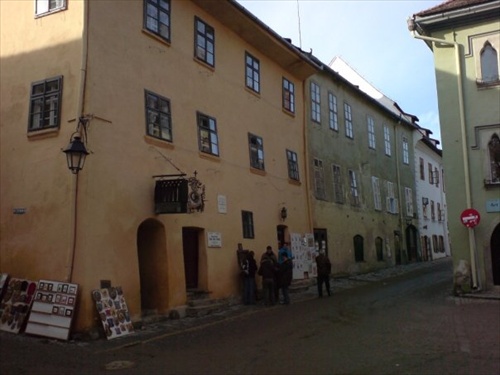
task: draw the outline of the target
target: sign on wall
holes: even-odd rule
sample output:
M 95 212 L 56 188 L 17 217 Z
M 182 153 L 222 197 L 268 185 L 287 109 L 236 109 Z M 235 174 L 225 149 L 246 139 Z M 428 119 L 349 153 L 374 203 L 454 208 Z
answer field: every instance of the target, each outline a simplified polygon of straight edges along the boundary
M 209 248 L 221 248 L 222 246 L 222 236 L 220 232 L 207 232 L 207 243 Z
M 479 224 L 480 220 L 480 215 L 478 211 L 472 208 L 470 208 L 463 211 L 460 217 L 462 224 L 468 228 L 473 228 Z
M 293 279 L 305 279 L 317 276 L 317 271 L 315 259 L 316 251 L 314 241 L 314 234 L 307 234 L 303 235 L 296 233 L 291 233 L 291 248 L 293 259 Z

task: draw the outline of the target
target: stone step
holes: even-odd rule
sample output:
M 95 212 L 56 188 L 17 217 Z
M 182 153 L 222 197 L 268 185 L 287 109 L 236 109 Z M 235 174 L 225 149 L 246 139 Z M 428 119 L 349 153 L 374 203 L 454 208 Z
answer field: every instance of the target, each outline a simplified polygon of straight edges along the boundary
M 215 301 L 209 303 L 203 304 L 193 305 L 189 305 L 186 309 L 186 316 L 191 317 L 199 317 L 209 315 L 215 313 L 221 312 L 227 307 L 227 303 Z

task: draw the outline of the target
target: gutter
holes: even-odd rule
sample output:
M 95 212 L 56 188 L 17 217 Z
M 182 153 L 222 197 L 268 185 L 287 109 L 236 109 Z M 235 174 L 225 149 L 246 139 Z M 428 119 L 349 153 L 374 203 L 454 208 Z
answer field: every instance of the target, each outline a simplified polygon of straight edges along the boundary
M 455 58 L 457 74 L 457 80 L 459 107 L 460 124 L 461 132 L 462 147 L 464 171 L 466 201 L 468 209 L 472 207 L 472 202 L 470 178 L 470 170 L 467 155 L 467 140 L 465 118 L 465 112 L 463 88 L 463 74 L 460 61 L 460 45 L 457 41 L 452 42 L 445 40 L 421 35 L 416 32 L 417 25 L 415 19 L 408 19 L 408 28 L 413 38 L 420 39 L 432 43 L 444 45 L 453 46 L 455 51 Z M 478 289 L 478 284 L 477 269 L 475 253 L 475 233 L 473 228 L 468 228 L 471 268 L 473 289 Z

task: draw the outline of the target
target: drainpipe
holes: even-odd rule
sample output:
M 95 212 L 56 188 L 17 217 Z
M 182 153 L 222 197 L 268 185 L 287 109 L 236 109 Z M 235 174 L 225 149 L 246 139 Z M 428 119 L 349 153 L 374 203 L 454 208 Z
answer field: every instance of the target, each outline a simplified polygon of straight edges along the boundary
M 83 8 L 83 18 L 82 39 L 82 57 L 81 61 L 79 93 L 76 104 L 77 110 L 77 122 L 82 117 L 83 117 L 85 101 L 86 83 L 86 77 L 88 58 L 88 32 L 89 10 L 89 1 L 85 0 L 82 4 Z M 78 197 L 79 175 L 77 172 L 74 179 L 73 214 L 72 243 L 68 257 L 67 263 L 68 261 L 66 281 L 68 282 L 72 282 L 73 276 L 74 264 L 77 245 L 78 213 Z M 83 130 L 83 136 L 87 136 L 84 128 Z M 78 132 L 80 129 L 80 123 L 77 128 Z
M 397 123 L 394 124 L 394 148 L 396 156 L 396 163 L 397 185 L 397 189 L 399 209 L 398 208 L 399 214 L 399 219 L 400 225 L 401 237 L 403 244 L 402 248 L 406 250 L 406 257 L 405 261 L 408 262 L 408 251 L 406 233 L 404 229 L 404 223 L 403 208 L 402 203 L 403 203 L 401 191 L 401 179 L 400 175 L 399 154 L 398 145 L 397 128 L 401 121 L 401 114 L 400 118 Z M 403 259 L 401 259 L 403 265 L 404 264 Z
M 306 195 L 307 197 L 307 208 L 309 229 L 310 233 L 314 234 L 313 228 L 312 211 L 311 207 L 310 182 L 309 169 L 308 144 L 308 127 L 306 104 L 303 107 L 303 129 L 304 151 L 304 157 L 303 157 L 305 168 Z M 302 85 L 303 97 L 303 102 L 307 104 L 306 98 L 306 94 L 307 78 Z
M 470 182 L 470 176 L 469 165 L 467 155 L 467 140 L 465 118 L 465 112 L 463 88 L 463 74 L 460 61 L 460 45 L 457 41 L 452 42 L 445 40 L 421 35 L 417 34 L 415 20 L 411 19 L 408 19 L 408 27 L 412 37 L 438 44 L 443 44 L 454 47 L 455 51 L 455 55 L 457 75 L 458 96 L 459 102 L 459 109 L 461 132 L 463 157 L 465 184 L 465 188 L 467 208 L 472 208 L 472 202 Z M 473 285 L 473 289 L 478 289 L 477 267 L 475 253 L 475 233 L 473 228 L 468 228 L 472 279 Z

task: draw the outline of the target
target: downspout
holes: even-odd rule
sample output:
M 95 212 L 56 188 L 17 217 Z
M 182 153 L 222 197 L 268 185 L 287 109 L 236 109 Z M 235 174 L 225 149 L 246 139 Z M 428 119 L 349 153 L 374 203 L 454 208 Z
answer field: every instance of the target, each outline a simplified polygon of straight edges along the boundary
M 310 170 L 309 165 L 308 148 L 308 124 L 307 120 L 308 118 L 306 109 L 308 105 L 303 105 L 303 129 L 304 151 L 304 157 L 303 157 L 305 168 L 306 193 L 307 199 L 307 207 L 309 230 L 310 233 L 314 233 L 313 228 L 312 211 L 311 204 L 310 181 Z M 302 86 L 303 103 L 307 103 L 306 96 L 306 84 L 307 78 Z
M 404 229 L 404 225 L 403 208 L 402 204 L 403 202 L 401 192 L 401 181 L 400 172 L 399 157 L 398 142 L 397 131 L 397 127 L 401 122 L 401 114 L 400 118 L 397 123 L 394 124 L 394 146 L 396 157 L 396 168 L 397 180 L 398 192 L 399 210 L 398 208 L 399 214 L 399 218 L 401 235 L 404 247 L 406 250 L 406 257 L 405 261 L 408 262 L 408 253 L 406 233 Z
M 457 78 L 459 109 L 461 132 L 464 170 L 465 184 L 465 188 L 467 208 L 472 208 L 472 202 L 470 182 L 470 173 L 467 155 L 467 142 L 465 118 L 465 112 L 463 88 L 463 80 L 460 59 L 460 45 L 457 41 L 452 42 L 441 39 L 420 35 L 416 33 L 416 27 L 414 19 L 409 19 L 408 22 L 409 31 L 414 38 L 432 42 L 432 43 L 449 45 L 454 47 L 455 51 L 456 66 L 457 72 Z M 477 267 L 475 253 L 475 233 L 473 228 L 468 228 L 469 239 L 469 243 L 473 289 L 478 289 Z
M 79 94 L 77 98 L 76 109 L 77 107 L 77 122 L 83 116 L 84 110 L 86 86 L 86 76 L 88 60 L 88 32 L 89 10 L 89 1 L 85 0 L 82 4 L 83 8 L 82 44 L 82 53 L 80 73 L 80 77 Z M 77 246 L 78 222 L 78 197 L 79 175 L 77 172 L 74 179 L 73 214 L 72 243 L 68 257 L 68 272 L 66 278 L 66 282 L 72 282 L 76 250 Z M 77 131 L 80 131 L 80 122 L 77 126 Z M 85 128 L 83 132 L 82 137 L 86 136 Z M 82 139 L 86 142 L 86 138 Z

